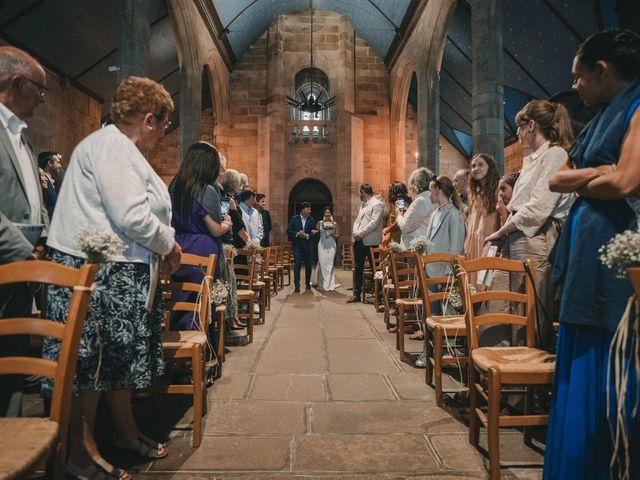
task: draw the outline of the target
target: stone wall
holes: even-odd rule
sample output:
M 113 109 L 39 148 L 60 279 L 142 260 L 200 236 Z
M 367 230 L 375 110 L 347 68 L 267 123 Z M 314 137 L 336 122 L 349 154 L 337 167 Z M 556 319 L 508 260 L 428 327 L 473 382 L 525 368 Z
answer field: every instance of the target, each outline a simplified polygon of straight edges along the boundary
M 509 146 L 505 147 L 504 152 L 504 163 L 505 161 L 504 170 L 505 174 L 508 174 L 520 171 L 522 167 L 523 159 L 523 153 L 522 149 L 517 142 Z

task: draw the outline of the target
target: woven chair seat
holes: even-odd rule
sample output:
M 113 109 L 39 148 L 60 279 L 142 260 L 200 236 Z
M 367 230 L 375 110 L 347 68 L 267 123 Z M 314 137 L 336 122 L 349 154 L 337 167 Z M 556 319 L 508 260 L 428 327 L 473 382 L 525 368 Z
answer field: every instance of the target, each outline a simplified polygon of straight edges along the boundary
M 409 306 L 422 306 L 422 299 L 418 298 L 403 298 L 399 299 L 395 299 L 395 304 L 398 306 L 402 305 Z
M 29 475 L 37 464 L 41 463 L 51 452 L 58 438 L 58 423 L 48 418 L 0 418 L 0 458 L 0 478 L 22 478 Z
M 437 326 L 442 327 L 446 329 L 464 329 L 466 328 L 464 316 L 432 316 L 426 318 L 427 326 L 428 328 L 434 330 Z
M 193 344 L 207 345 L 207 338 L 206 334 L 198 330 L 191 331 L 163 331 L 163 348 L 176 348 L 178 349 L 183 348 L 190 349 Z
M 482 347 L 474 349 L 471 353 L 471 356 L 476 367 L 480 370 L 485 372 L 493 367 L 497 367 L 501 372 L 510 373 L 528 372 L 553 374 L 555 366 L 555 355 L 536 348 L 522 347 Z

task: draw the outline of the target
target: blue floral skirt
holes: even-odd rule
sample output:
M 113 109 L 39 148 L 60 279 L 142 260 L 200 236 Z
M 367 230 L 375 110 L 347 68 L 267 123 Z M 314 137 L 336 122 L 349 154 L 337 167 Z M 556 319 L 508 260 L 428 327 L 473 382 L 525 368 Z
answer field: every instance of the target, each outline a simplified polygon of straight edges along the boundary
M 143 389 L 150 386 L 153 378 L 163 373 L 162 324 L 165 315 L 164 304 L 160 288 L 156 292 L 150 313 L 145 309 L 150 282 L 150 268 L 148 264 L 136 263 L 115 263 L 99 269 L 91 297 L 90 309 L 84 322 L 74 387 L 74 392 L 86 390 L 105 391 L 128 389 Z M 68 288 L 50 286 L 48 292 L 47 318 L 62 323 L 66 320 L 71 292 Z M 78 268 L 84 263 L 84 259 L 53 250 L 53 261 L 66 266 Z M 43 349 L 43 358 L 56 360 L 58 355 L 59 341 L 47 337 Z M 51 382 L 45 379 L 42 386 L 43 397 L 50 393 Z

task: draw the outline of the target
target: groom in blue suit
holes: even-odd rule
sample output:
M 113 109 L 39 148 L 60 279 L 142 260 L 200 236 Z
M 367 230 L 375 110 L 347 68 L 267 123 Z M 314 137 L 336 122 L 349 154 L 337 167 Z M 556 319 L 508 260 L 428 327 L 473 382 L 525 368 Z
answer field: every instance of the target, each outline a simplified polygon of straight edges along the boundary
M 315 220 L 310 216 L 311 210 L 311 205 L 307 202 L 302 202 L 300 206 L 300 214 L 292 216 L 290 220 L 287 231 L 288 237 L 292 244 L 292 249 L 295 261 L 294 272 L 294 282 L 295 288 L 294 292 L 300 292 L 300 271 L 303 261 L 305 266 L 305 282 L 306 290 L 311 289 L 312 255 L 312 237 L 317 235 L 316 224 Z

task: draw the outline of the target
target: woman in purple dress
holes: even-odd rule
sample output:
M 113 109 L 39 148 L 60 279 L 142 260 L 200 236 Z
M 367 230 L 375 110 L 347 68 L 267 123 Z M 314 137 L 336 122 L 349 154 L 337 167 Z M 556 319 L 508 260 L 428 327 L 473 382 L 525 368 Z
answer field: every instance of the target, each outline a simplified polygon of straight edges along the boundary
M 169 187 L 173 207 L 172 224 L 176 232 L 175 237 L 183 252 L 204 256 L 208 256 L 215 253 L 220 260 L 222 250 L 220 237 L 229 231 L 232 225 L 230 216 L 220 214 L 220 192 L 216 183 L 220 168 L 220 159 L 218 151 L 207 142 L 198 142 L 189 147 L 178 173 Z M 171 330 L 194 330 L 199 328 L 192 312 L 180 312 L 171 317 Z M 172 277 L 173 282 L 183 282 L 202 283 L 203 273 L 198 267 L 182 266 Z M 172 300 L 195 302 L 197 296 L 196 292 L 174 292 Z M 220 269 L 218 260 L 213 281 L 219 277 Z

